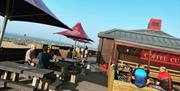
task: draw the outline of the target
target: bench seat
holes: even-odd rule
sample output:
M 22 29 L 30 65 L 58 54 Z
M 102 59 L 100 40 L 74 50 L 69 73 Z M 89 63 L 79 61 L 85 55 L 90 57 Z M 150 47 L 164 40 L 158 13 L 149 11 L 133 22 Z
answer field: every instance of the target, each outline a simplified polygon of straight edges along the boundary
M 17 82 L 13 82 L 9 81 L 8 83 L 7 81 L 7 87 L 8 87 L 20 90 L 21 91 L 35 91 L 35 88 L 32 86 L 24 84 Z
M 62 88 L 63 82 L 63 81 L 57 79 L 56 81 L 49 85 L 49 91 L 56 91 Z

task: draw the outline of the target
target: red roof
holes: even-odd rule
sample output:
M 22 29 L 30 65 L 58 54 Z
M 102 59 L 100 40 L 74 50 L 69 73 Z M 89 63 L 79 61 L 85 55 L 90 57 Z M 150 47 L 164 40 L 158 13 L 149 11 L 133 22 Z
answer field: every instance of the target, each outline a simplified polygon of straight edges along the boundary
M 65 30 L 67 31 L 58 32 L 54 34 L 60 34 L 66 36 L 66 37 L 74 39 L 78 41 L 79 39 L 81 42 L 86 41 L 92 41 L 93 42 L 93 40 L 91 40 L 87 34 L 85 32 L 82 26 L 81 27 L 81 23 L 77 23 L 72 29 L 74 31 Z

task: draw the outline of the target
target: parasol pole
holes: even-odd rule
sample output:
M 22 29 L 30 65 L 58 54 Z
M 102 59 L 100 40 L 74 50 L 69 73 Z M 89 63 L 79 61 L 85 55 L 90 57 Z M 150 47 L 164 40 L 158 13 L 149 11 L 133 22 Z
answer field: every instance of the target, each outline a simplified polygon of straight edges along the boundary
M 79 46 L 79 41 L 77 41 L 77 45 Z
M 4 35 L 6 28 L 8 20 L 8 18 L 9 12 L 8 14 L 9 10 L 9 6 L 10 0 L 7 0 L 6 10 L 5 14 L 6 13 L 4 17 L 4 20 L 2 25 L 2 29 L 0 35 L 0 47 L 1 47 Z
M 84 41 L 84 47 L 86 47 L 86 43 Z
M 72 60 L 74 58 L 76 45 L 76 40 L 74 40 L 75 42 L 73 50 Z
M 2 30 L 0 34 L 0 47 L 1 47 L 4 35 L 6 28 L 8 20 L 8 19 L 7 15 L 5 15 L 2 27 Z

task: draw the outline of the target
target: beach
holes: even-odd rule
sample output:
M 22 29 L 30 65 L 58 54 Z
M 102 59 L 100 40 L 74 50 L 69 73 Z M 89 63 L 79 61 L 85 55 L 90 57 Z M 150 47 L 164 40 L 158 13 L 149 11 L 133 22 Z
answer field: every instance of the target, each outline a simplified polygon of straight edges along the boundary
M 3 48 L 17 48 L 17 49 L 29 49 L 30 48 L 31 44 L 28 44 L 28 45 L 18 45 L 18 44 L 16 44 L 14 42 L 4 41 L 2 42 L 2 46 Z M 43 44 L 35 44 L 37 49 L 41 49 Z M 33 44 L 33 43 L 32 43 Z

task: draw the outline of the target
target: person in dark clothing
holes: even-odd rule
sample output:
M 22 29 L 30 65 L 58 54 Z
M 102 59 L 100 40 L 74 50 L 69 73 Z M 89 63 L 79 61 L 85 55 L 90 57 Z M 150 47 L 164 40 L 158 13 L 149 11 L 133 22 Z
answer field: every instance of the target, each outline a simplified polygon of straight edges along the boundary
M 149 72 L 150 71 L 146 71 L 144 68 L 144 65 L 139 65 L 138 68 L 135 69 L 133 73 L 134 84 L 138 87 L 141 88 L 146 86 L 148 76 Z
M 43 45 L 43 52 L 40 52 L 37 57 L 39 60 L 37 67 L 38 68 L 43 68 L 47 69 L 50 64 L 49 60 L 50 60 L 49 54 L 47 53 L 48 47 L 48 45 Z
M 114 68 L 115 72 L 114 75 L 114 79 L 119 80 L 118 76 L 119 74 L 118 65 L 116 64 L 114 64 Z
M 86 61 L 88 57 L 88 47 L 86 46 L 84 51 L 84 55 Z
M 55 55 L 51 48 L 48 47 L 47 53 L 49 54 L 50 59 L 53 59 L 54 54 Z

